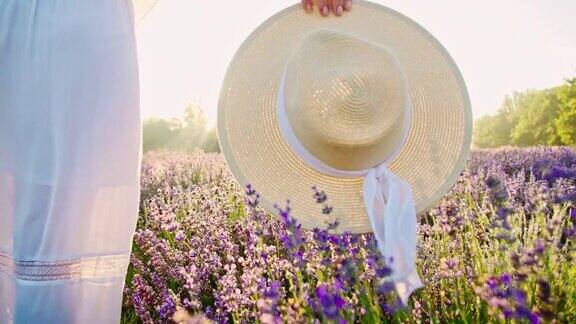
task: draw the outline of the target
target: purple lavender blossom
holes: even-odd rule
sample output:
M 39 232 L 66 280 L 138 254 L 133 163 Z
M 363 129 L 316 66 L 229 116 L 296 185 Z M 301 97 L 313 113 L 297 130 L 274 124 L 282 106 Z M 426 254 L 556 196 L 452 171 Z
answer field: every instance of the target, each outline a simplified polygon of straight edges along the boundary
M 180 309 L 219 322 L 352 322 L 423 321 L 448 322 L 463 321 L 462 314 L 468 314 L 467 321 L 489 321 L 572 322 L 576 317 L 568 297 L 576 294 L 575 275 L 568 266 L 576 261 L 576 153 L 566 147 L 473 151 L 467 167 L 449 194 L 419 217 L 418 271 L 426 285 L 411 296 L 412 311 L 403 307 L 397 298 L 389 264 L 392 260 L 383 260 L 371 234 L 334 233 L 341 225 L 333 216 L 338 207 L 323 190 L 315 187 L 311 198 L 319 207 L 309 212 L 326 219 L 326 226 L 307 231 L 292 217 L 289 203 L 279 210 L 279 219 L 270 215 L 260 206 L 260 197 L 255 186 L 240 187 L 231 175 L 222 156 L 197 152 L 193 154 L 148 154 L 143 162 L 141 212 L 126 284 L 124 309 L 127 318 L 134 317 L 145 323 L 169 321 Z

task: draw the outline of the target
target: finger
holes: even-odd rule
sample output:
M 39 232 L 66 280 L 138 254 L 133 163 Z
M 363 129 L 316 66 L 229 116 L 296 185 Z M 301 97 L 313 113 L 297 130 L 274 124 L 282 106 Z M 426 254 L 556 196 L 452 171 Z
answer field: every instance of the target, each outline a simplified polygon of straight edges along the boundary
M 332 0 L 332 10 L 336 16 L 340 16 L 343 14 L 344 8 L 344 0 Z
M 317 0 L 316 2 L 318 6 L 319 12 L 320 10 L 321 15 L 325 17 L 329 15 L 329 13 L 328 0 Z
M 301 1 L 302 7 L 307 13 L 311 13 L 312 11 L 313 4 L 313 0 L 303 0 Z
M 344 5 L 344 9 L 346 10 L 350 10 L 352 6 L 352 0 L 345 0 Z

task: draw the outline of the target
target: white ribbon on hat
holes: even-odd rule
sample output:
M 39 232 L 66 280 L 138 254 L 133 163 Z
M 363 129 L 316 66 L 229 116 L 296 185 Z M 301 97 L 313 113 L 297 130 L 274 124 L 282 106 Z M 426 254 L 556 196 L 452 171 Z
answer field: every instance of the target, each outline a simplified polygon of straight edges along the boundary
M 279 128 L 286 141 L 298 156 L 310 166 L 321 173 L 333 176 L 351 178 L 364 177 L 363 196 L 366 213 L 369 217 L 379 250 L 392 270 L 391 278 L 396 290 L 404 305 L 407 305 L 408 299 L 413 291 L 423 286 L 415 267 L 416 258 L 417 240 L 416 229 L 417 225 L 415 205 L 409 184 L 397 176 L 387 168 L 386 164 L 398 154 L 402 145 L 398 145 L 396 152 L 386 161 L 370 169 L 354 171 L 345 171 L 334 168 L 324 163 L 307 150 L 294 133 L 285 109 L 285 72 L 284 77 L 281 79 L 277 99 Z M 408 114 L 405 119 L 406 124 L 410 122 L 411 116 L 411 103 L 407 95 Z M 409 127 L 405 127 L 404 139 L 406 138 Z

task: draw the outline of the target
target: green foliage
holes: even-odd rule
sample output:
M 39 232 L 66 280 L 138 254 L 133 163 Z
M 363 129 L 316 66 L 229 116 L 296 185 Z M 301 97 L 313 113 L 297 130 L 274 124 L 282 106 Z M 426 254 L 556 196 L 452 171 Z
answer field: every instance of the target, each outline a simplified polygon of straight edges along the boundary
M 197 149 L 202 149 L 207 152 L 220 152 L 216 129 L 207 129 L 207 125 L 206 120 L 201 109 L 197 105 L 188 104 L 185 111 L 184 120 L 174 119 L 165 120 L 167 119 L 152 118 L 145 121 L 143 125 L 143 146 L 144 152 L 157 150 L 166 151 L 180 151 L 191 152 Z
M 565 85 L 560 88 L 558 92 L 558 97 L 561 104 L 556 122 L 558 133 L 562 142 L 572 145 L 576 144 L 576 78 L 567 81 Z
M 152 118 L 145 121 L 143 125 L 143 147 L 145 152 L 153 150 L 158 150 L 170 147 L 175 137 L 182 130 L 182 124 L 178 119 L 167 120 L 156 118 Z
M 509 134 L 512 125 L 508 119 L 507 114 L 499 113 L 494 116 L 484 116 L 477 120 L 475 124 L 474 137 L 475 145 L 481 148 L 494 147 L 507 145 L 510 141 Z
M 516 92 L 511 96 L 506 97 L 500 109 L 492 116 L 484 116 L 476 120 L 474 132 L 474 146 L 478 148 L 490 148 L 508 145 L 517 146 L 552 145 L 576 145 L 576 79 L 571 79 L 561 86 L 556 88 L 540 90 L 530 90 L 523 92 Z
M 518 117 L 510 136 L 511 144 L 518 146 L 530 146 L 538 144 L 555 145 L 560 145 L 562 144 L 557 133 L 555 122 L 559 106 L 558 99 L 554 90 L 544 90 L 540 91 L 528 91 L 517 97 L 519 101 L 515 107 L 519 107 Z

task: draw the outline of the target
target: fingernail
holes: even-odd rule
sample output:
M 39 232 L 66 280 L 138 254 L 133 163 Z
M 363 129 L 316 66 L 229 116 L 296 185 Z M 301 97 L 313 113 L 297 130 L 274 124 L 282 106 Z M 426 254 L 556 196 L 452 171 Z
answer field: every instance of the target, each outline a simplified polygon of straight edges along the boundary
M 343 13 L 343 7 L 340 5 L 338 5 L 336 10 L 336 14 L 337 16 L 341 16 Z
M 311 13 L 312 11 L 312 7 L 310 3 L 307 3 L 305 8 L 306 10 L 306 12 Z
M 328 17 L 329 11 L 327 6 L 326 6 L 322 8 L 322 15 L 326 17 L 327 15 Z
M 349 0 L 345 2 L 345 9 L 348 10 L 350 9 L 352 5 L 352 1 Z

